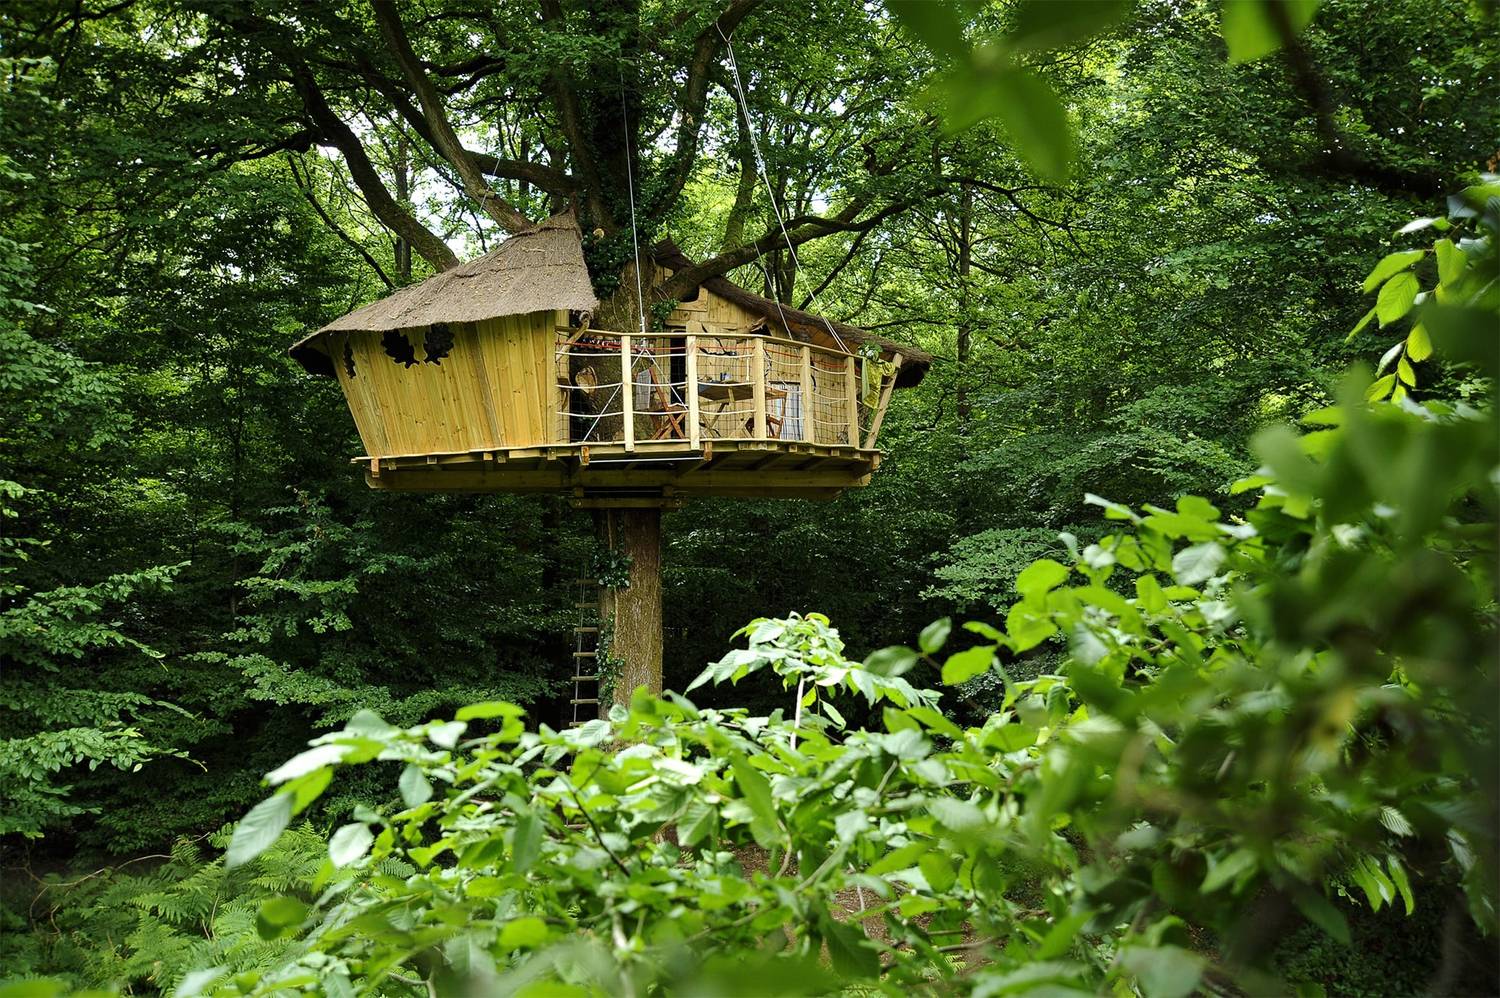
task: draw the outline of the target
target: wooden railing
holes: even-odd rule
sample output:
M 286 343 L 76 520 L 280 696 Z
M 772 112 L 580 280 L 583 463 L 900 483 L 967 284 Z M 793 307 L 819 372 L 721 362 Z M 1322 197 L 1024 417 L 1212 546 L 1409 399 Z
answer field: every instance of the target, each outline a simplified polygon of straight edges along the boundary
M 631 452 L 641 440 L 684 440 L 693 450 L 712 440 L 792 441 L 827 446 L 867 446 L 866 431 L 878 426 L 876 394 L 861 387 L 862 357 L 815 345 L 758 334 L 674 331 L 633 334 L 602 330 L 559 329 L 556 348 L 557 393 L 555 434 L 557 442 L 618 442 Z

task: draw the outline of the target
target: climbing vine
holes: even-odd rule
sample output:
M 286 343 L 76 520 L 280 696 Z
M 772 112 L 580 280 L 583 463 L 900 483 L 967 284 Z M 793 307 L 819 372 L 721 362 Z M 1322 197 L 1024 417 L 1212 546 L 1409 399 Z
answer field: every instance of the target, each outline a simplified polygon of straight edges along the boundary
M 593 559 L 593 569 L 594 579 L 601 588 L 616 589 L 628 589 L 630 585 L 630 573 L 633 562 L 631 556 L 626 552 L 608 548 L 601 548 L 595 552 Z
M 613 653 L 613 641 L 615 629 L 615 619 L 612 615 L 601 619 L 599 634 L 596 650 L 596 673 L 600 700 L 601 704 L 613 703 L 615 691 L 623 671 L 624 659 Z

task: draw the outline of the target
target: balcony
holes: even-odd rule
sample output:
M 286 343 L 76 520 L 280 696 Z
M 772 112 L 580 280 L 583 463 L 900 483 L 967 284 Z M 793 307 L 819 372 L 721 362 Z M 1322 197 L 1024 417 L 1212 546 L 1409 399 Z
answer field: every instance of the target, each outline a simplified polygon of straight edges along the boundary
M 844 489 L 863 485 L 880 461 L 875 443 L 894 381 L 891 365 L 821 346 L 739 330 L 713 328 L 632 334 L 589 328 L 557 328 L 550 391 L 524 377 L 486 388 L 510 394 L 498 407 L 522 412 L 546 401 L 532 445 L 488 448 L 452 453 L 371 456 L 359 459 L 373 488 L 420 491 L 571 491 L 581 503 L 626 505 L 666 502 L 693 495 L 831 498 Z

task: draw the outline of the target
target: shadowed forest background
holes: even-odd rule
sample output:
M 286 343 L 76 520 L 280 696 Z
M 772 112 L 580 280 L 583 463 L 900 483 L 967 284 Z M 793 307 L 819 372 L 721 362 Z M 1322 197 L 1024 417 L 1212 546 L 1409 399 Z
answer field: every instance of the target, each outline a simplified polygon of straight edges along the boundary
M 236 18 L 301 19 L 295 49 L 403 204 L 466 259 L 504 236 L 393 109 L 386 68 L 363 6 L 146 1 L 0 5 L 0 598 L 0 807 L 7 937 L 31 927 L 40 877 L 73 877 L 207 837 L 264 797 L 263 774 L 365 708 L 402 727 L 481 701 L 509 700 L 556 727 L 568 697 L 575 578 L 592 574 L 593 526 L 563 497 L 374 494 L 348 460 L 363 451 L 336 385 L 307 376 L 285 354 L 293 339 L 432 270 L 376 218 L 286 81 L 290 55 Z M 889 216 L 800 245 L 801 274 L 780 249 L 732 272 L 736 282 L 801 307 L 920 345 L 938 358 L 920 387 L 896 393 L 881 441 L 887 457 L 869 486 L 824 503 L 700 499 L 664 518 L 666 686 L 683 690 L 751 618 L 826 613 L 854 658 L 912 640 L 933 619 L 1001 620 L 1023 569 L 1041 557 L 1071 561 L 1060 532 L 1087 546 L 1113 529 L 1090 494 L 1134 508 L 1202 495 L 1231 517 L 1255 504 L 1229 485 L 1257 470 L 1253 435 L 1332 404 L 1345 371 L 1386 351 L 1389 331 L 1344 338 L 1373 304 L 1361 282 L 1411 218 L 1444 214 L 1445 200 L 1500 157 L 1500 67 L 1493 15 L 1462 0 L 1325 1 L 1292 58 L 1226 61 L 1218 3 L 1141 1 L 1105 31 L 1032 61 L 1069 110 L 1071 170 L 1043 180 L 994 119 L 955 134 L 941 129 L 918 99 L 934 56 L 888 20 L 842 0 L 766 0 L 733 39 L 771 185 L 788 215 L 817 215 L 857 198 Z M 576 35 L 528 35 L 487 4 L 410 3 L 402 11 L 469 144 L 521 162 L 538 154 L 537 109 L 511 104 L 489 58 L 524 76 L 532 58 L 594 58 Z M 722 68 L 713 70 L 702 138 L 679 204 L 640 222 L 642 243 L 669 236 L 700 260 L 776 226 Z M 1442 929 L 1449 904 L 1439 898 L 1405 921 L 1391 909 L 1355 923 L 1367 957 L 1331 955 L 1325 938 L 1285 955 L 1336 981 L 1329 993 L 1380 993 L 1384 980 L 1428 982 L 1444 945 L 1489 945 Z M 941 710 L 960 724 L 980 723 L 1004 692 L 998 673 L 944 691 Z M 778 678 L 760 673 L 695 701 L 768 713 L 787 700 Z M 345 819 L 391 775 L 368 772 L 337 782 L 314 821 L 320 832 Z M 642 160 L 664 159 L 675 120 L 669 85 L 644 95 Z M 1474 377 L 1435 363 L 1420 388 L 1429 397 L 1481 401 Z M 544 216 L 556 197 L 520 174 L 496 180 L 512 203 Z M 1054 671 L 1067 649 L 1045 643 L 1006 666 L 1013 681 Z M 491 25 L 512 47 L 464 53 L 469 21 Z M 700 28 L 715 12 L 687 3 L 642 5 Z M 14 944 L 8 963 L 42 967 L 44 949 Z M 1013 5 L 997 4 L 980 30 L 1005 31 Z M 935 687 L 938 668 L 926 661 L 905 678 Z M 1345 145 L 1330 155 L 1328 123 Z

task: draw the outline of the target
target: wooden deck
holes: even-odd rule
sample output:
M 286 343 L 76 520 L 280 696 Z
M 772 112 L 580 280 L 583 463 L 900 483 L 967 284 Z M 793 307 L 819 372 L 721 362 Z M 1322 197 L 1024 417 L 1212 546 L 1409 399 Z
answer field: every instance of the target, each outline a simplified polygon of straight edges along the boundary
M 717 496 L 831 499 L 847 488 L 865 485 L 882 458 L 878 450 L 836 445 L 770 440 L 703 441 L 697 448 L 687 440 L 636 441 L 631 445 L 607 442 L 478 450 L 465 452 L 353 459 L 365 469 L 366 482 L 374 489 L 395 491 L 567 493 L 583 504 L 648 505 L 697 496 Z

